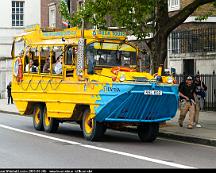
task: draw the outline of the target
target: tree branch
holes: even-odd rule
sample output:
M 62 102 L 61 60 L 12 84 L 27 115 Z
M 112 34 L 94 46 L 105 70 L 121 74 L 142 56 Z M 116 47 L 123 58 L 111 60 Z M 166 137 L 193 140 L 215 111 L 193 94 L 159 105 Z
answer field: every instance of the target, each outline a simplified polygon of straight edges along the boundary
M 168 22 L 166 23 L 168 23 L 167 32 L 169 33 L 186 20 L 198 7 L 208 3 L 215 2 L 216 2 L 216 0 L 194 0 L 194 1 L 185 7 L 181 10 L 175 15 L 169 18 Z

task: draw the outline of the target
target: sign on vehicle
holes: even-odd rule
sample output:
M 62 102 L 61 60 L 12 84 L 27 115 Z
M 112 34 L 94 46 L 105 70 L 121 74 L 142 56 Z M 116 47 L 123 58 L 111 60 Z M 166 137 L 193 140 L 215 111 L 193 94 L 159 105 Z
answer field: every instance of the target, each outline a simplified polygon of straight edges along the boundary
M 160 90 L 144 90 L 144 95 L 162 95 L 162 91 Z

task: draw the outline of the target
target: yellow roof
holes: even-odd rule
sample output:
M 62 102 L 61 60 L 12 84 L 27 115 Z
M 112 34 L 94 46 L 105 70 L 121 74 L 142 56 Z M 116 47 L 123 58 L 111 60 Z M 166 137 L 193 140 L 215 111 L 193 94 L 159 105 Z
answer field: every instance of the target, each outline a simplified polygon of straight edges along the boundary
M 42 40 L 38 42 L 29 43 L 31 44 L 29 45 L 61 45 L 70 44 L 77 45 L 79 40 L 78 38 L 74 38 L 72 39 L 67 39 L 64 41 L 61 39 L 56 39 Z

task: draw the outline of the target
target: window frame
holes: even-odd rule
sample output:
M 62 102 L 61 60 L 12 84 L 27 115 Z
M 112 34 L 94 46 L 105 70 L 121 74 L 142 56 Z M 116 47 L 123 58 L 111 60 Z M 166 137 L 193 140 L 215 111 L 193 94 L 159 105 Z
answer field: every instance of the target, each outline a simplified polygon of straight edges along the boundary
M 49 27 L 51 27 L 55 28 L 57 25 L 57 13 L 56 4 L 55 3 L 51 3 L 50 5 L 49 3 L 48 12 L 48 17 Z M 54 11 L 54 12 L 52 15 L 51 12 Z
M 168 12 L 170 12 L 180 10 L 180 0 L 168 0 Z
M 24 20 L 25 8 L 24 10 L 25 6 L 25 1 L 19 0 L 20 1 L 16 0 L 12 0 L 11 3 L 11 26 L 14 27 L 24 27 Z M 21 18 L 22 16 L 22 20 Z

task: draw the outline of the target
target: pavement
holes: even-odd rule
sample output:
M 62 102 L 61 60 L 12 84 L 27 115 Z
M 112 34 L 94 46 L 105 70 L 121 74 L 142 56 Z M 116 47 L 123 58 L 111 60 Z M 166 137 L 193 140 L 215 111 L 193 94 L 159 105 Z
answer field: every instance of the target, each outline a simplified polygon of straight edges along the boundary
M 187 116 L 184 122 L 184 123 L 183 127 L 179 127 L 178 122 L 179 112 L 178 110 L 176 116 L 172 119 L 163 124 L 160 125 L 159 136 L 159 137 L 163 137 L 176 140 L 188 142 L 201 144 L 205 145 L 214 146 L 216 147 L 216 112 L 210 111 L 206 111 L 200 112 L 199 122 L 203 126 L 200 128 L 187 129 L 188 118 L 188 114 Z M 0 99 L 0 112 L 19 115 L 19 113 L 15 105 L 16 104 L 7 104 L 7 99 Z M 132 128 L 128 128 L 127 131 L 132 132 L 136 132 L 136 129 Z

